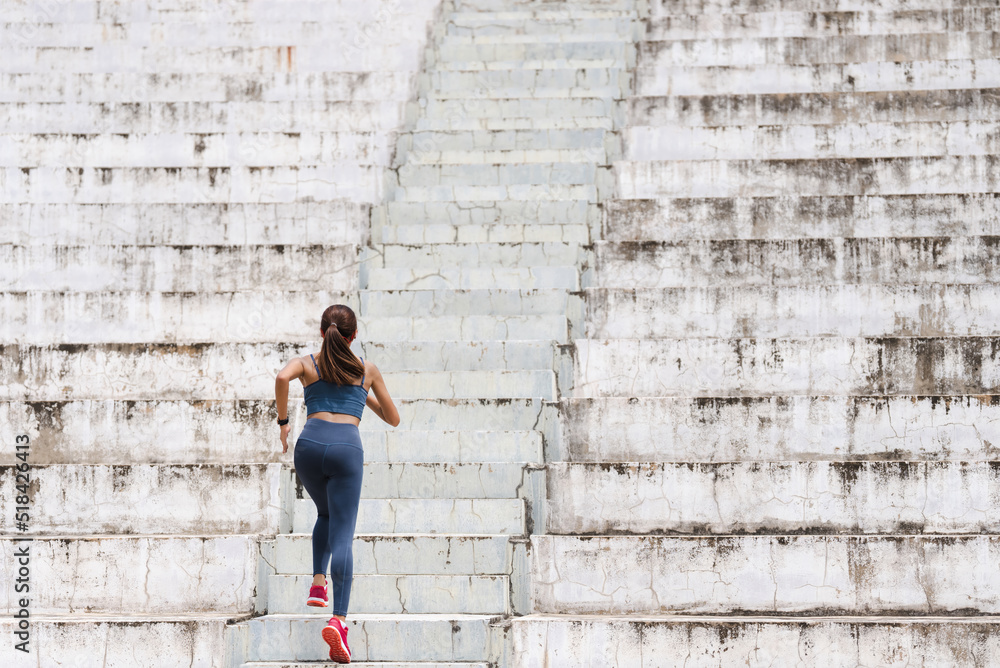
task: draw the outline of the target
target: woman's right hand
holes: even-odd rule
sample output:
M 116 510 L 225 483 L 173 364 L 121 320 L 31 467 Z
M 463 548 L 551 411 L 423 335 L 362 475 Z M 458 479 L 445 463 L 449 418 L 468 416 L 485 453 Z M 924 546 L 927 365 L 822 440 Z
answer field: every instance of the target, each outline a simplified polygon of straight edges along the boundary
M 287 453 L 288 449 L 287 438 L 290 432 L 291 428 L 291 424 L 280 425 L 280 438 L 282 445 L 282 452 L 283 454 Z

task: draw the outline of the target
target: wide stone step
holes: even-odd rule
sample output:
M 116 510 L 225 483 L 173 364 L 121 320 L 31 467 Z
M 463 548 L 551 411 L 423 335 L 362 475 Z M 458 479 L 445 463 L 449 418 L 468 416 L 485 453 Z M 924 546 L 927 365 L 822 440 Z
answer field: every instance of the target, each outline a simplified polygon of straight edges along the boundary
M 195 199 L 198 203 L 292 203 L 308 196 L 317 201 L 344 200 L 369 203 L 382 201 L 382 167 L 346 162 L 335 162 L 329 164 L 256 168 L 244 166 L 193 168 L 174 168 L 118 167 L 114 168 L 46 166 L 22 169 L 10 167 L 0 168 L 0 186 L 9 204 L 183 204 Z
M 8 564 L 15 565 L 26 553 L 30 566 L 30 615 L 109 613 L 139 615 L 189 612 L 247 614 L 252 611 L 256 588 L 258 549 L 257 536 L 231 535 L 227 536 L 137 536 L 35 537 L 29 542 L 10 537 L 0 539 L 0 553 Z M 5 617 L 12 617 L 20 608 L 19 599 L 24 597 L 11 586 L 0 593 L 0 605 Z
M 530 431 L 547 429 L 552 423 L 557 407 L 537 397 L 521 398 L 478 398 L 461 399 L 415 399 L 401 403 L 398 407 L 401 419 L 400 426 L 393 428 L 368 413 L 362 421 L 362 430 L 402 433 L 415 430 L 454 430 L 457 425 L 473 425 L 479 430 L 503 431 L 508 430 Z M 442 444 L 442 452 L 450 447 Z M 523 458 L 518 461 L 533 461 L 528 458 Z
M 357 295 L 316 291 L 282 292 L 278 291 L 188 292 L 114 291 L 64 292 L 56 285 L 53 290 L 36 289 L 23 292 L 0 292 L 0 307 L 8 318 L 0 322 L 0 334 L 6 341 L 23 345 L 133 343 L 140 341 L 147 342 L 211 341 L 232 343 L 319 340 L 319 312 L 317 303 L 344 303 L 356 308 Z M 56 320 L 40 318 L 43 313 L 60 313 L 63 317 Z M 220 313 L 230 313 L 230 318 L 217 318 Z M 71 280 L 73 273 L 59 272 Z M 93 277 L 84 270 L 78 276 Z M 81 287 L 86 288 L 85 279 L 81 278 Z
M 508 535 L 356 534 L 353 541 L 354 575 L 444 575 L 461 576 L 484 575 L 510 575 L 512 566 L 510 553 L 512 549 Z M 308 575 L 312 573 L 312 534 L 280 534 L 275 537 L 274 566 L 277 575 Z
M 557 184 L 561 186 L 574 185 L 591 185 L 597 181 L 598 165 L 584 159 L 587 155 L 586 151 L 575 152 L 571 150 L 566 157 L 574 157 L 576 161 L 562 162 L 541 162 L 525 164 L 510 164 L 509 155 L 500 163 L 456 164 L 403 164 L 397 170 L 398 186 L 405 188 L 412 187 L 456 187 L 465 186 L 494 187 Z M 598 152 L 603 158 L 604 150 L 594 151 L 595 157 Z
M 681 40 L 707 38 L 723 35 L 732 38 L 781 38 L 862 35 L 897 35 L 1000 31 L 1000 10 L 985 6 L 971 6 L 925 9 L 910 11 L 901 8 L 895 11 L 862 9 L 851 11 L 776 11 L 745 13 L 715 13 L 667 16 L 648 20 L 645 38 L 652 40 Z
M 775 38 L 754 36 L 738 38 L 728 36 L 683 40 L 675 39 L 642 41 L 637 46 L 637 66 L 641 69 L 684 66 L 697 67 L 722 67 L 726 66 L 835 64 L 990 59 L 1000 54 L 1000 39 L 997 32 L 953 32 L 918 34 L 889 34 Z M 891 23 L 887 23 L 887 32 L 892 32 Z
M 369 269 L 367 284 L 368 289 L 406 289 L 421 290 L 434 289 L 479 290 L 493 287 L 503 289 L 553 289 L 576 290 L 580 288 L 576 266 L 554 267 L 521 267 L 490 269 L 485 267 L 463 267 L 452 269 L 439 269 L 415 268 Z
M 1000 158 L 990 156 L 963 156 L 798 160 L 670 161 L 620 162 L 615 164 L 621 198 L 629 199 L 664 197 L 695 197 L 782 196 L 792 192 L 804 196 L 911 195 L 992 193 L 1000 190 Z
M 548 443 L 548 461 L 568 460 L 594 462 L 699 462 L 914 460 L 990 461 L 996 457 L 994 446 L 1000 439 L 1000 395 L 935 396 L 798 396 L 770 397 L 685 397 L 562 399 L 560 443 Z
M 562 44 L 569 43 L 581 43 L 628 42 L 628 30 L 586 31 L 539 30 L 520 33 L 515 30 L 496 31 L 483 29 L 477 31 L 472 29 L 463 34 L 452 33 L 444 36 L 439 40 L 438 45 L 455 46 L 492 45 L 514 45 L 544 43 Z M 632 31 L 639 32 L 634 27 Z
M 393 148 L 393 139 L 388 132 L 372 132 L 254 133 L 104 133 L 72 134 L 55 132 L 43 134 L 13 133 L 0 135 L 0 166 L 29 168 L 49 165 L 119 167 L 226 167 L 235 164 L 246 164 L 257 166 L 315 165 L 334 161 L 385 166 L 390 165 Z
M 37 12 L 19 19 L 5 16 L 5 22 L 0 24 L 0 41 L 5 44 L 23 44 L 42 47 L 96 47 L 119 43 L 140 44 L 154 41 L 158 46 L 199 48 L 242 47 L 274 47 L 287 57 L 287 45 L 304 46 L 328 45 L 332 39 L 346 45 L 344 52 L 360 59 L 362 48 L 375 50 L 382 45 L 397 47 L 406 44 L 418 44 L 426 38 L 428 12 L 434 3 L 422 2 L 394 7 L 391 30 L 383 30 L 377 46 L 363 31 L 374 23 L 388 24 L 376 14 L 379 8 L 352 7 L 337 2 L 325 7 L 318 3 L 310 3 L 308 12 L 295 21 L 292 14 L 284 14 L 265 21 L 231 12 L 243 12 L 243 6 L 225 9 L 225 13 L 206 12 L 184 16 L 185 11 L 176 2 L 169 10 L 166 6 L 153 10 L 156 16 L 148 14 L 146 7 L 129 9 L 144 12 L 132 20 L 132 13 L 104 18 L 122 10 L 93 7 L 74 21 L 58 16 Z M 336 7 L 336 17 L 325 21 L 319 17 Z M 328 53 L 330 57 L 343 56 L 341 52 Z M 206 23 L 205 18 L 217 19 Z
M 563 342 L 567 335 L 567 321 L 564 313 L 551 315 L 512 316 L 508 315 L 489 316 L 485 315 L 415 317 L 411 316 L 391 317 L 366 317 L 358 319 L 359 324 L 368 334 L 369 340 L 383 341 L 438 340 L 463 340 L 470 341 L 493 340 L 529 340 L 550 339 Z
M 736 536 L 728 537 L 607 536 L 572 536 L 532 535 L 533 570 L 533 600 L 536 612 L 568 614 L 694 614 L 757 613 L 843 615 L 944 615 L 995 614 L 1000 606 L 1000 585 L 992 566 L 1000 555 L 1000 536 Z
M 975 122 L 960 121 L 923 123 L 879 123 L 824 125 L 784 125 L 780 127 L 738 126 L 707 128 L 671 125 L 631 127 L 625 135 L 626 157 L 631 160 L 726 160 L 764 158 L 769 159 L 809 159 L 850 157 L 865 158 L 959 155 L 990 155 L 1000 153 L 1000 125 L 994 122 Z
M 455 614 L 396 614 L 392 615 L 350 614 L 347 624 L 352 654 L 352 664 L 368 661 L 389 662 L 455 662 L 494 661 L 500 656 L 503 639 L 502 630 L 490 628 L 501 621 L 499 615 Z M 329 612 L 317 615 L 301 615 L 271 614 L 243 622 L 248 658 L 254 661 L 328 661 L 329 648 L 319 635 L 329 619 Z
M 557 183 L 546 183 L 542 184 L 519 184 L 490 186 L 464 185 L 414 186 L 398 187 L 390 189 L 389 194 L 390 199 L 408 201 L 416 203 L 432 203 L 462 201 L 477 203 L 482 202 L 489 205 L 499 201 L 520 202 L 571 201 L 584 201 L 596 203 L 598 199 L 598 187 L 594 185 L 568 185 Z
M 339 21 L 366 22 L 379 18 L 379 6 L 358 5 L 345 0 L 330 2 L 318 2 L 314 0 L 291 0 L 278 7 L 263 0 L 252 0 L 237 6 L 214 9 L 173 1 L 132 6 L 105 6 L 97 0 L 66 0 L 60 12 L 42 13 L 35 7 L 16 7 L 4 18 L 11 22 L 31 22 L 43 17 L 54 23 L 87 24 L 102 19 L 115 23 L 175 22 L 184 24 L 202 22 L 212 17 L 217 24 L 254 22 L 262 26 L 289 21 L 289 17 L 306 16 L 315 21 L 334 23 Z M 431 0 L 419 0 L 394 9 L 393 15 L 420 15 L 436 6 Z
M 395 164 L 420 165 L 440 165 L 442 170 L 451 169 L 450 164 L 499 165 L 506 163 L 527 163 L 557 166 L 561 169 L 568 169 L 567 163 L 581 162 L 603 164 L 611 162 L 608 156 L 616 157 L 620 153 L 614 136 L 601 129 L 569 130 L 542 130 L 415 132 L 401 136 L 396 146 Z
M 274 133 L 295 132 L 353 132 L 394 131 L 400 126 L 406 102 L 390 99 L 325 101 L 287 100 L 281 101 L 233 100 L 197 101 L 145 100 L 122 104 L 109 100 L 101 102 L 71 102 L 51 101 L 37 102 L 21 98 L 10 102 L 0 102 L 0 125 L 8 132 L 33 133 L 194 133 L 255 133 L 264 128 Z
M 670 242 L 599 242 L 595 244 L 595 281 L 602 287 L 627 288 L 651 288 L 709 286 L 772 286 L 906 284 L 919 283 L 991 283 L 1000 279 L 993 274 L 1000 258 L 1000 240 L 996 237 L 962 237 L 836 238 L 828 239 L 680 241 Z
M 543 458 L 541 433 L 533 430 L 474 430 L 476 431 L 390 430 L 361 432 L 367 462 L 430 462 L 454 464 L 504 463 L 515 462 L 541 462 Z
M 301 42 L 298 37 L 292 38 L 294 46 L 283 45 L 278 47 L 247 43 L 218 47 L 201 44 L 178 46 L 157 44 L 142 45 L 120 41 L 86 46 L 0 47 L 1 71 L 5 73 L 80 73 L 96 75 L 138 70 L 163 74 L 223 74 L 239 76 L 249 74 L 267 75 L 297 73 L 412 71 L 417 70 L 423 48 L 423 26 L 416 24 L 405 35 L 394 34 L 394 41 L 370 43 L 360 26 L 341 26 L 330 31 L 327 40 L 337 39 L 348 48 L 331 52 L 328 43 L 310 44 Z
M 523 534 L 525 527 L 525 514 L 524 501 L 520 499 L 361 499 L 355 532 L 359 534 L 373 533 L 488 534 Z M 309 498 L 295 499 L 292 531 L 296 533 L 311 533 L 317 517 L 316 504 Z
M 784 65 L 636 68 L 634 93 L 641 96 L 658 95 L 690 95 L 739 94 L 868 91 L 902 91 L 936 89 L 989 88 L 1000 86 L 1000 62 L 994 59 L 976 60 L 923 60 L 900 63 L 891 62 L 811 65 Z
M 732 657 L 751 657 L 762 665 L 781 665 L 798 656 L 802 664 L 847 668 L 863 665 L 891 665 L 917 661 L 936 666 L 958 666 L 973 661 L 984 661 L 1000 652 L 1000 620 L 995 617 L 969 617 L 927 618 L 905 615 L 896 617 L 882 616 L 876 619 L 861 617 L 832 618 L 797 615 L 793 619 L 777 617 L 664 615 L 622 616 L 595 615 L 533 615 L 512 619 L 512 666 L 552 665 L 641 665 L 644 658 L 654 656 L 664 660 L 663 666 L 681 666 L 685 657 L 698 656 L 715 665 L 724 665 Z
M 6 363 L 0 366 L 0 399 L 41 401 L 126 398 L 134 400 L 209 399 L 213 400 L 273 398 L 275 374 L 291 359 L 317 352 L 318 345 L 278 343 L 256 344 L 246 343 L 122 344 L 37 346 L 9 344 L 1 349 Z M 481 392 L 467 398 L 480 397 L 505 389 L 496 383 L 510 384 L 520 392 L 531 392 L 538 389 L 540 393 L 498 395 L 504 397 L 551 397 L 553 341 L 448 341 L 363 343 L 355 349 L 363 357 L 376 363 L 383 372 L 390 395 L 420 397 L 407 392 L 449 387 L 445 396 L 424 398 L 459 398 L 453 393 L 478 388 Z M 233 376 L 237 369 L 257 369 L 256 373 L 240 377 Z M 291 397 L 298 399 L 298 384 Z
M 763 396 L 811 394 L 881 395 L 942 394 L 994 394 L 1000 392 L 1000 351 L 995 344 L 995 337 L 889 338 L 857 338 L 821 337 L 794 339 L 678 339 L 645 341 L 635 339 L 577 340 L 574 386 L 563 396 L 588 397 L 617 396 Z
M 430 98 L 421 98 L 418 103 L 421 118 L 417 119 L 416 131 L 427 130 L 422 125 L 436 120 L 441 121 L 489 120 L 498 122 L 511 119 L 531 119 L 540 122 L 553 122 L 557 119 L 570 119 L 574 122 L 593 122 L 592 119 L 612 117 L 620 118 L 622 102 L 594 94 L 566 99 L 539 99 L 515 97 L 488 100 L 466 99 L 442 100 Z
M 154 666 L 166 668 L 189 668 L 194 662 L 206 668 L 231 668 L 226 664 L 227 626 L 232 619 L 231 613 L 203 613 L 193 612 L 162 614 L 105 614 L 35 615 L 32 609 L 30 613 L 30 632 L 27 655 L 15 648 L 18 621 L 7 616 L 0 622 L 0 632 L 13 641 L 0 645 L 0 662 L 8 666 L 23 666 L 27 660 L 38 665 L 64 665 L 70 660 L 81 666 Z M 68 648 L 71 648 L 73 659 L 68 659 Z
M 236 245 L 232 246 L 186 245 L 92 245 L 0 245 L 0 289 L 7 291 L 46 290 L 81 293 L 113 290 L 211 293 L 253 290 L 278 285 L 289 291 L 315 290 L 317 283 L 335 284 L 341 293 L 357 290 L 358 264 L 360 249 L 357 245 L 328 246 L 280 245 Z
M 947 534 L 994 533 L 1000 526 L 995 519 L 1000 490 L 1000 467 L 997 462 L 763 462 L 726 463 L 548 463 L 547 468 L 548 507 L 546 533 L 563 534 L 722 534 L 801 533 L 819 534 L 933 533 Z
M 821 0 L 651 0 L 649 8 L 650 15 L 654 17 L 690 14 L 712 14 L 716 15 L 728 13 L 753 14 L 761 12 L 810 12 L 827 11 L 831 8 L 830 3 Z M 877 8 L 883 10 L 910 10 L 941 9 L 942 3 L 931 0 L 881 0 Z M 842 11 L 872 10 L 872 3 L 865 0 L 840 0 L 835 9 Z M 977 6 L 979 0 L 950 0 L 944 3 L 945 7 L 955 6 L 960 7 L 969 4 Z
M 838 336 L 1000 336 L 1000 316 L 994 307 L 1000 300 L 1000 285 L 960 285 L 898 286 L 865 284 L 840 286 L 613 289 L 587 289 L 587 335 L 596 338 L 725 338 L 762 336 L 785 337 Z
M 608 200 L 603 203 L 603 238 L 610 241 L 640 241 L 702 239 L 781 239 L 843 237 L 961 237 L 967 235 L 1000 236 L 1000 193 L 980 193 L 976 194 L 824 196 L 810 197 L 787 196 L 761 197 L 647 199 L 643 200 Z
M 484 499 L 517 498 L 519 490 L 530 474 L 525 463 L 481 462 L 454 463 L 420 462 L 377 462 L 369 461 L 365 463 L 361 497 L 371 499 L 436 499 L 447 498 Z
M 617 126 L 612 118 L 605 116 L 591 116 L 523 117 L 486 117 L 458 116 L 449 118 L 435 118 L 421 117 L 413 124 L 418 131 L 461 131 L 484 130 L 530 130 L 595 129 L 614 130 Z M 543 99 L 538 101 L 552 101 Z
M 46 466 L 31 466 L 28 504 L 19 502 L 15 466 L 0 466 L 1 509 L 0 532 L 16 535 L 163 534 L 209 534 L 276 533 L 281 517 L 280 464 L 103 465 L 53 464 Z M 28 505 L 27 530 L 23 532 L 15 520 L 15 508 Z
M 127 103 L 172 102 L 312 102 L 393 100 L 403 102 L 409 98 L 410 85 L 415 75 L 409 72 L 377 71 L 373 72 L 346 72 L 258 74 L 180 73 L 165 78 L 153 73 L 124 72 L 87 74 L 73 73 L 50 73 L 0 74 L 0 102 Z
M 720 94 L 694 95 L 635 96 L 627 101 L 627 126 L 706 126 L 710 129 L 722 126 L 774 126 L 859 124 L 934 123 L 980 122 L 996 116 L 1000 107 L 997 89 L 978 87 L 969 89 L 862 91 L 741 94 L 731 94 L 724 90 Z M 769 127 L 774 132 L 781 128 Z
M 510 586 L 509 577 L 501 575 L 365 575 L 355 572 L 351 583 L 350 614 L 399 614 L 453 613 L 466 614 L 506 614 L 509 609 L 507 594 Z M 317 611 L 306 604 L 313 575 L 270 576 L 268 586 L 268 612 L 272 614 L 305 614 Z

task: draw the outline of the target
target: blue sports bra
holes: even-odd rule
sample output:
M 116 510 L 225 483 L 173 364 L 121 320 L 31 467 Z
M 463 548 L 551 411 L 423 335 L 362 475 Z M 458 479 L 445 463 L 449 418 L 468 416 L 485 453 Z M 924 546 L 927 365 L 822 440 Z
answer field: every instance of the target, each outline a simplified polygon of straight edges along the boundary
M 322 411 L 352 415 L 361 419 L 365 407 L 368 392 L 364 387 L 364 373 L 360 385 L 341 385 L 326 381 L 321 378 L 303 387 L 307 415 L 313 413 Z M 312 354 L 310 355 L 318 376 L 320 375 L 318 367 Z

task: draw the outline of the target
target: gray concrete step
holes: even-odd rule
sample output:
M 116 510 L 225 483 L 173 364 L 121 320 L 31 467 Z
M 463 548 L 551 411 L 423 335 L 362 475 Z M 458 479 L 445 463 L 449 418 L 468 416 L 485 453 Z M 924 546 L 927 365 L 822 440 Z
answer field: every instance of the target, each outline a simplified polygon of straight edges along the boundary
M 385 221 L 381 231 L 391 228 L 433 227 L 437 225 L 460 226 L 519 225 L 527 232 L 527 228 L 545 228 L 551 225 L 562 226 L 572 225 L 587 226 L 597 223 L 598 213 L 592 203 L 586 200 L 564 200 L 554 199 L 534 201 L 524 199 L 489 202 L 438 201 L 426 202 L 392 201 L 385 203 Z M 382 209 L 375 209 L 373 216 L 381 213 Z
M 361 498 L 376 499 L 437 499 L 448 498 L 485 499 L 518 498 L 518 491 L 532 473 L 527 464 L 520 462 L 468 462 L 464 463 L 446 462 L 365 462 Z
M 437 499 L 361 499 L 356 526 L 356 534 L 385 533 L 411 534 L 418 533 L 445 534 L 507 534 L 522 535 L 525 530 L 526 514 L 523 500 L 518 498 L 482 499 L 441 498 Z M 307 533 L 313 530 L 317 515 L 315 503 L 309 498 L 295 499 L 293 514 L 292 531 L 296 533 Z
M 666 197 L 782 196 L 793 193 L 804 196 L 911 195 L 992 193 L 1000 190 L 996 155 L 983 156 L 963 156 L 800 160 L 668 161 L 619 162 L 615 163 L 620 197 L 628 199 Z
M 920 237 L 980 235 L 993 236 L 1000 234 L 1000 194 L 989 192 L 972 194 L 819 196 L 780 195 L 773 197 L 738 196 L 729 198 L 694 198 L 690 197 L 630 200 L 608 200 L 603 203 L 602 238 L 611 241 L 643 241 L 701 239 L 788 239 L 838 237 L 879 238 L 916 236 Z
M 998 536 L 970 535 L 963 536 L 859 535 L 825 536 L 579 536 L 535 535 L 531 537 L 535 577 L 533 585 L 535 612 L 567 614 L 800 614 L 833 616 L 854 615 L 995 615 L 1000 602 L 1000 584 L 992 567 L 1000 552 Z
M 897 64 L 892 62 L 810 65 L 772 65 L 746 66 L 638 68 L 635 72 L 635 94 L 642 96 L 657 95 L 693 95 L 785 93 L 868 91 L 898 91 L 967 88 L 991 88 L 1000 86 L 1000 66 L 992 59 L 977 60 L 923 60 Z
M 587 289 L 587 334 L 595 338 L 692 338 L 852 336 L 1000 336 L 1000 315 L 993 306 L 1000 301 L 1000 285 L 905 285 L 863 284 L 834 286 L 653 288 L 645 289 Z
M 996 509 L 1000 479 L 997 462 L 778 462 L 756 461 L 752 462 L 674 463 L 595 463 L 555 462 L 547 464 L 547 510 L 546 533 L 583 535 L 604 534 L 810 534 L 987 534 L 997 532 Z
M 519 184 L 496 186 L 465 185 L 411 186 L 393 188 L 389 192 L 389 199 L 394 200 L 402 200 L 418 203 L 432 203 L 462 201 L 491 205 L 501 200 L 514 203 L 577 200 L 596 202 L 598 198 L 598 185 L 571 185 L 544 183 L 542 184 Z M 612 187 L 611 183 L 603 184 L 608 190 Z M 601 178 L 602 182 L 609 179 Z
M 596 285 L 609 288 L 722 287 L 891 284 L 898 285 L 941 283 L 952 284 L 987 284 L 1000 279 L 991 272 L 1000 265 L 1000 248 L 995 237 L 908 237 L 759 240 L 730 239 L 657 242 L 597 242 L 594 247 Z
M 722 35 L 747 38 L 844 36 L 853 35 L 897 35 L 994 31 L 1000 30 L 1000 10 L 984 5 L 963 7 L 952 5 L 940 7 L 911 10 L 902 7 L 894 9 L 873 9 L 861 6 L 845 11 L 829 11 L 829 6 L 815 11 L 782 11 L 778 10 L 723 13 L 711 13 L 664 16 L 648 20 L 645 38 L 650 39 L 698 39 Z
M 835 617 L 797 614 L 794 618 L 776 616 L 722 615 L 554 615 L 534 614 L 512 619 L 512 665 L 639 665 L 650 656 L 665 659 L 699 655 L 719 665 L 734 656 L 751 657 L 762 665 L 782 665 L 791 656 L 800 657 L 804 665 L 825 665 L 836 668 L 918 661 L 941 666 L 958 666 L 970 661 L 986 663 L 1000 651 L 1000 620 L 995 616 L 881 616 L 874 618 L 859 616 Z
M 853 338 L 819 337 L 794 339 L 679 339 L 644 341 L 635 339 L 577 340 L 575 346 L 576 366 L 573 386 L 564 396 L 587 397 L 626 396 L 699 396 L 704 397 L 781 396 L 811 394 L 884 395 L 963 394 L 992 394 L 1000 392 L 1000 377 L 996 372 L 1000 359 L 1000 352 L 994 344 L 995 337 L 889 338 Z
M 699 95 L 665 95 L 633 96 L 627 102 L 628 127 L 673 125 L 694 127 L 741 126 L 829 125 L 852 123 L 978 122 L 995 117 L 1000 107 L 997 89 L 978 86 L 970 88 L 915 90 L 861 91 L 739 94 L 723 91 L 717 94 Z
M 895 396 L 793 395 L 768 397 L 615 397 L 561 400 L 559 440 L 553 438 L 546 443 L 548 461 L 570 460 L 584 462 L 693 462 L 942 460 L 964 462 L 993 460 L 996 456 L 994 444 L 1000 441 L 1000 395 Z
M 359 614 L 507 614 L 509 607 L 507 595 L 511 585 L 506 575 L 366 575 L 354 572 L 352 580 L 350 606 L 351 616 Z M 320 610 L 306 604 L 312 580 L 311 575 L 270 575 L 268 585 L 268 614 L 306 614 Z
M 352 653 L 352 663 L 368 661 L 389 662 L 407 661 L 430 662 L 491 662 L 501 655 L 504 632 L 491 628 L 501 620 L 499 615 L 442 614 L 415 614 L 395 615 L 353 614 L 348 617 L 348 640 Z M 244 622 L 242 632 L 249 660 L 270 662 L 327 661 L 329 648 L 319 635 L 329 618 L 329 613 L 316 615 L 297 615 L 271 614 Z
M 650 15 L 654 17 L 682 14 L 707 14 L 775 12 L 825 11 L 830 9 L 830 4 L 821 0 L 651 0 L 649 7 Z M 978 7 L 978 0 L 947 0 L 943 3 L 930 0 L 880 0 L 876 6 L 865 0 L 841 0 L 835 8 L 842 11 L 851 11 L 876 9 L 883 10 L 912 10 L 937 9 L 968 6 Z
M 392 184 L 402 188 L 443 186 L 454 188 L 464 186 L 495 187 L 558 184 L 562 186 L 575 185 L 590 185 L 596 182 L 599 164 L 582 160 L 586 152 L 571 151 L 561 157 L 575 158 L 568 162 L 526 162 L 522 164 L 508 156 L 498 163 L 458 164 L 430 164 L 410 163 L 402 165 L 396 170 L 398 180 Z M 594 152 L 603 158 L 604 150 Z M 544 153 L 533 157 L 547 157 Z

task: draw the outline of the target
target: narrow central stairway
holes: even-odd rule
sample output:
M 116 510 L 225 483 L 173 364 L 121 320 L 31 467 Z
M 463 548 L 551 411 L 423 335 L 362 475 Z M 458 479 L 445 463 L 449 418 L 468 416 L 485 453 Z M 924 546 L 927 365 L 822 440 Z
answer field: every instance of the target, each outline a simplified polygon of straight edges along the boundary
M 554 428 L 564 348 L 579 331 L 583 310 L 579 292 L 587 283 L 591 237 L 601 221 L 596 201 L 612 181 L 608 166 L 617 156 L 616 118 L 628 81 L 634 13 L 622 3 L 543 4 L 476 0 L 447 4 L 428 51 L 409 131 L 399 138 L 393 168 L 387 174 L 387 204 L 372 213 L 372 246 L 362 251 L 358 352 L 378 364 L 401 411 L 401 426 L 389 430 L 369 413 L 361 423 L 367 465 L 354 549 L 354 579 L 348 618 L 354 665 L 484 667 L 509 665 L 509 618 L 529 610 L 528 536 L 544 529 L 544 447 Z M 316 508 L 300 486 L 296 486 L 291 533 L 276 538 L 267 589 L 267 615 L 232 627 L 244 667 L 291 666 L 327 658 L 319 633 L 331 614 L 304 606 L 311 570 L 310 536 Z

